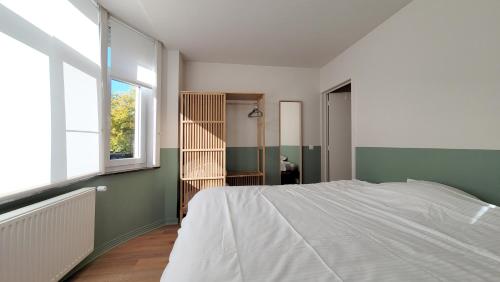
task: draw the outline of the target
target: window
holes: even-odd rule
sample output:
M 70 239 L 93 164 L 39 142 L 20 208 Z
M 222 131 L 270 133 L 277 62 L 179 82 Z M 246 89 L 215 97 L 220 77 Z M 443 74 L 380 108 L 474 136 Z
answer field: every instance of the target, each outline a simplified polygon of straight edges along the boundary
M 30 194 L 37 190 L 45 189 L 85 177 L 96 175 L 100 172 L 100 118 L 99 103 L 101 79 L 98 7 L 89 0 L 63 0 L 51 1 L 49 6 L 43 1 L 2 0 L 0 6 L 0 47 L 0 83 L 2 87 L 2 104 L 7 106 L 0 111 L 0 126 L 3 132 L 0 141 L 0 147 L 4 148 L 0 168 L 1 174 L 0 203 L 10 201 Z
M 0 83 L 2 87 L 2 104 L 7 106 L 0 111 L 0 127 L 2 131 L 0 147 L 4 148 L 1 165 L 0 204 L 27 196 L 36 192 L 111 171 L 159 166 L 158 141 L 160 90 L 162 43 L 136 31 L 125 24 L 109 18 L 107 12 L 92 1 L 86 0 L 52 0 L 49 5 L 44 1 L 0 0 Z M 108 28 L 109 34 L 103 32 Z
M 111 80 L 110 115 L 109 144 L 110 151 L 109 158 L 111 166 L 120 166 L 132 164 L 145 164 L 146 158 L 146 145 L 147 133 L 145 113 L 148 109 L 146 104 L 149 97 L 143 93 L 152 91 L 146 87 L 140 86 L 117 80 Z
M 141 156 L 137 149 L 139 148 L 139 142 L 138 138 L 140 135 L 139 131 L 140 115 L 139 107 L 138 103 L 140 100 L 138 87 L 133 85 L 115 80 L 112 80 L 111 85 L 111 109 L 110 113 L 111 117 L 110 140 L 110 159 L 120 159 L 137 158 Z
M 105 106 L 109 111 L 109 124 L 107 128 L 109 152 L 106 171 L 111 172 L 142 168 L 156 165 L 158 159 L 156 155 L 157 127 L 156 109 L 157 103 L 155 95 L 157 76 L 157 47 L 155 41 L 139 33 L 123 23 L 110 17 L 108 27 L 109 45 L 106 50 L 107 60 L 107 70 L 109 74 L 109 104 Z

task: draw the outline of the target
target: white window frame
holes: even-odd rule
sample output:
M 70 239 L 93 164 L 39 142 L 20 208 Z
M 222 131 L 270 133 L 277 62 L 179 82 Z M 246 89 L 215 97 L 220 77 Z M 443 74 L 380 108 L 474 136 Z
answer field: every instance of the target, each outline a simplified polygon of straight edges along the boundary
M 159 159 L 160 155 L 159 145 L 160 139 L 160 121 L 161 111 L 160 102 L 161 98 L 162 56 L 163 44 L 157 40 L 142 33 L 115 18 L 112 18 L 116 21 L 125 25 L 132 30 L 155 42 L 156 56 L 156 80 L 153 85 L 133 79 L 124 79 L 118 76 L 110 74 L 111 70 L 109 67 L 101 67 L 102 95 L 102 118 L 101 151 L 101 174 L 109 174 L 160 167 Z M 141 118 L 140 145 L 141 149 L 139 158 L 118 159 L 114 160 L 110 160 L 110 139 L 111 117 L 110 113 L 111 107 L 111 80 L 115 80 L 134 85 L 139 87 L 140 99 Z M 112 16 L 102 7 L 100 7 L 100 15 L 102 20 L 101 29 L 101 66 L 108 66 L 108 48 L 110 45 L 110 37 L 109 20 Z M 148 88 L 153 95 L 147 95 L 141 92 L 141 88 Z
M 112 173 L 132 170 L 143 169 L 147 167 L 147 148 L 146 150 L 147 142 L 147 102 L 142 94 L 141 88 L 145 88 L 152 89 L 152 87 L 142 83 L 128 81 L 114 76 L 110 76 L 108 84 L 109 86 L 108 93 L 111 98 L 111 81 L 116 81 L 128 84 L 137 88 L 136 95 L 136 122 L 135 131 L 134 158 L 115 159 L 111 159 L 109 150 L 105 153 L 106 163 L 106 173 Z M 108 145 L 110 141 L 111 120 L 110 122 L 111 114 L 111 102 L 105 108 L 105 115 L 109 120 L 108 125 L 106 128 L 106 141 Z

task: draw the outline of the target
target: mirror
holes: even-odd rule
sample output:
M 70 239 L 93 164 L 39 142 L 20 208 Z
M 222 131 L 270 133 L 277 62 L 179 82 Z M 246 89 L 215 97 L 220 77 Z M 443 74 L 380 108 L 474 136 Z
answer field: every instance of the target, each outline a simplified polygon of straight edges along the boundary
M 279 131 L 280 165 L 281 184 L 298 184 L 302 183 L 302 101 L 279 101 Z

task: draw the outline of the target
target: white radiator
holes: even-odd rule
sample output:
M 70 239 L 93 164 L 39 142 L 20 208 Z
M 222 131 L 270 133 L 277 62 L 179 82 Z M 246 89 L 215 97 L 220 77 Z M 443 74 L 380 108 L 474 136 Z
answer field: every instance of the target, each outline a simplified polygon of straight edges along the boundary
M 95 188 L 84 188 L 65 194 L 10 212 L 0 215 L 0 281 L 56 281 L 60 279 L 89 254 L 93 251 L 94 243 L 95 192 Z

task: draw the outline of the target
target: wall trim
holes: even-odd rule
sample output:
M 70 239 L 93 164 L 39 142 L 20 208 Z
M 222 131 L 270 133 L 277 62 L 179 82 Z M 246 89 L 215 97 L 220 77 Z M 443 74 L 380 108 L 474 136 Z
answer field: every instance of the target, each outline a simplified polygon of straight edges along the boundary
M 167 219 L 160 219 L 146 225 L 137 228 L 133 230 L 118 236 L 113 239 L 106 242 L 95 248 L 93 252 L 62 278 L 61 281 L 66 281 L 79 271 L 92 262 L 112 249 L 130 240 L 154 230 L 167 225 L 178 225 L 178 218 L 169 218 Z

